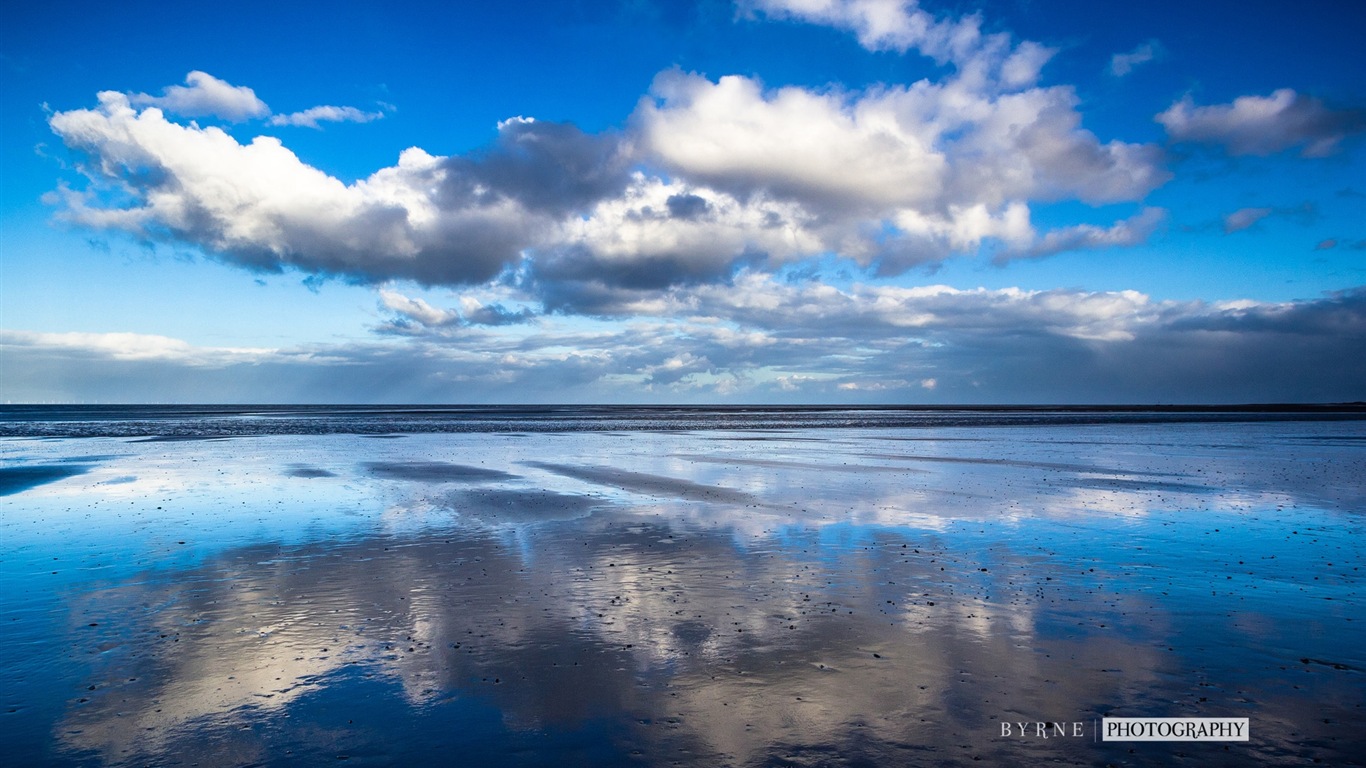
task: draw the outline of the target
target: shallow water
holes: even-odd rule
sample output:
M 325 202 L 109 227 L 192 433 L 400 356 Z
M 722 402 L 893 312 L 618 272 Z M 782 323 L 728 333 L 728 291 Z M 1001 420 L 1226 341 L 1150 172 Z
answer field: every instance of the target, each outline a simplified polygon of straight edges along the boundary
M 1366 447 L 1362 421 L 1285 421 L 771 428 L 762 430 L 611 427 L 611 431 L 415 431 L 379 441 L 362 434 L 245 429 L 232 439 L 146 440 L 191 435 L 194 418 L 180 418 L 175 429 L 0 440 L 0 622 L 0 734 L 13 764 L 232 765 L 333 762 L 657 765 L 1142 764 L 1360 764 L 1366 754 L 1366 620 L 1361 593 Z M 1248 743 L 1118 743 L 1093 740 L 1094 719 L 1102 717 L 1249 717 Z M 1083 737 L 1001 737 L 1002 721 L 1083 722 Z

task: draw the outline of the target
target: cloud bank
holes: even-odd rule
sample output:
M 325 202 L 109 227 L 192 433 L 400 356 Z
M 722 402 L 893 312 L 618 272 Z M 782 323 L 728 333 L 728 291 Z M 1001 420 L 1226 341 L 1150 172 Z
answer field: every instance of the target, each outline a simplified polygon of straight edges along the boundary
M 576 329 L 544 324 L 521 325 L 517 332 L 459 322 L 455 313 L 392 292 L 381 298 L 392 321 L 407 324 L 404 344 L 358 343 L 287 349 L 202 349 L 174 339 L 108 334 L 46 334 L 0 331 L 0 348 L 9 366 L 2 396 L 15 399 L 118 399 L 139 401 L 237 401 L 245 389 L 262 403 L 318 400 L 388 402 L 507 402 L 510 393 L 530 402 L 716 402 L 826 402 L 853 399 L 871 402 L 1212 402 L 1339 401 L 1359 399 L 1366 360 L 1366 290 L 1357 289 L 1299 302 L 1157 302 L 1138 292 L 963 290 L 938 285 L 917 288 L 796 286 L 747 272 L 734 292 L 707 285 L 673 291 L 647 315 L 637 314 L 630 323 L 605 323 Z

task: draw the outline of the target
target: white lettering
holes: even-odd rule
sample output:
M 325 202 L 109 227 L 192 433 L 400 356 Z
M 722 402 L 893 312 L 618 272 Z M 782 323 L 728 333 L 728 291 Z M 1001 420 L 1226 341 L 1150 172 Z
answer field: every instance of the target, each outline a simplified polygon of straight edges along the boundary
M 1085 721 L 1001 721 L 1000 726 L 1000 738 L 1007 738 L 1029 738 L 1047 739 L 1052 738 L 1084 738 Z M 1117 727 L 1113 723 L 1106 726 L 1112 728 Z

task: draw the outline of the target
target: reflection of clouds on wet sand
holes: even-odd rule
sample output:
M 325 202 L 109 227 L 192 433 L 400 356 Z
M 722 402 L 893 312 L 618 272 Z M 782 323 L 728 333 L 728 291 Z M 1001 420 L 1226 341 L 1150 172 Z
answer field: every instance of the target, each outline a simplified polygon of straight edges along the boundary
M 981 580 L 957 566 L 942 572 L 943 551 L 915 550 L 894 534 L 849 547 L 806 541 L 806 551 L 745 552 L 724 533 L 685 530 L 606 513 L 582 526 L 551 525 L 530 536 L 534 564 L 502 536 L 461 534 L 232 551 L 192 572 L 95 591 L 73 614 L 94 622 L 85 642 L 111 646 L 91 683 L 97 687 L 64 723 L 69 747 L 135 763 L 189 738 L 278 714 L 308 694 L 318 695 L 349 665 L 395 681 L 410 706 L 425 707 L 471 687 L 486 688 L 507 721 L 524 730 L 569 726 L 605 714 L 677 721 L 664 740 L 690 744 L 694 751 L 738 761 L 763 758 L 775 744 L 812 748 L 870 738 L 896 754 L 896 744 L 947 747 L 986 726 L 1021 690 L 1014 679 L 1056 681 L 1028 694 L 1028 702 L 1061 712 L 1115 694 L 1115 675 L 1078 674 L 1076 667 L 1145 669 L 1154 663 L 1140 638 L 1113 634 L 1088 643 L 1062 643 L 1071 650 L 1052 661 L 1036 651 L 1035 602 L 996 604 L 971 595 Z
M 1348 507 L 1294 509 L 1294 504 L 1362 496 L 1361 447 L 1349 441 L 1309 441 L 1316 465 L 1284 457 L 1285 425 L 1266 437 L 1236 424 L 1192 447 L 1158 429 L 975 430 L 933 442 L 920 433 L 767 434 L 761 442 L 692 434 L 414 435 L 400 441 L 334 436 L 136 444 L 132 453 L 87 460 L 89 471 L 13 494 L 26 513 L 6 520 L 7 559 L 39 573 L 62 546 L 84 548 L 91 575 L 46 594 L 22 580 L 29 602 L 63 618 L 51 629 L 63 649 L 47 665 L 61 712 L 45 727 L 70 755 L 133 766 L 195 749 L 203 765 L 329 759 L 346 752 L 388 763 L 512 747 L 551 761 L 562 747 L 590 762 L 630 762 L 632 753 L 690 765 L 791 763 L 1124 762 L 1127 752 L 1083 742 L 1030 743 L 997 739 L 999 720 L 1069 720 L 1103 716 L 1251 716 L 1258 742 L 1237 753 L 1191 752 L 1202 761 L 1336 759 L 1352 753 L 1343 723 L 1358 722 L 1362 636 L 1357 582 L 1362 550 Z M 51 540 L 36 521 L 50 511 L 77 535 L 88 522 L 132 535 Z M 39 466 L 92 453 L 78 441 L 55 441 L 25 456 Z M 1333 477 L 1346 488 L 1315 489 L 1318 477 Z
M 453 698 L 478 696 L 495 704 L 506 727 L 518 730 L 571 729 L 602 716 L 670 723 L 667 729 L 632 731 L 620 746 L 665 754 L 684 747 L 698 764 L 761 762 L 789 755 L 858 754 L 885 764 L 931 753 L 957 759 L 1022 754 L 985 736 L 1001 717 L 1067 719 L 1117 706 L 1148 707 L 1151 691 L 1187 675 L 1185 656 L 1167 649 L 1181 634 L 1168 612 L 1141 594 L 1124 594 L 1112 572 L 1094 576 L 1065 554 L 994 535 L 976 546 L 940 534 L 845 526 L 737 547 L 730 532 L 584 506 L 587 517 L 513 528 L 458 529 L 414 536 L 229 551 L 198 569 L 94 592 L 72 614 L 100 623 L 89 635 L 119 647 L 95 670 L 97 690 L 62 725 L 70 748 L 96 751 L 115 762 L 134 744 L 128 763 L 217 732 L 280 716 L 308 697 L 347 697 L 348 671 L 391 681 L 408 707 L 431 713 Z M 1044 756 L 1084 760 L 1084 745 L 1020 746 Z M 1258 713 L 1277 713 L 1276 701 L 1258 701 Z M 467 508 L 479 495 L 473 491 L 452 501 Z

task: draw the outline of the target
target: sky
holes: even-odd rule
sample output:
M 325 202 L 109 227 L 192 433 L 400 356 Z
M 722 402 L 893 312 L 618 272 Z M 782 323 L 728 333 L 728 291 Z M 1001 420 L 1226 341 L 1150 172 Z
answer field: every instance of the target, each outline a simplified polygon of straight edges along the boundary
M 702 0 L 548 3 L 5 3 L 0 21 L 0 402 L 321 403 L 1247 403 L 1366 401 L 1366 55 L 1359 42 L 1366 6 L 1356 1 L 1098 4 L 1076 0 Z

